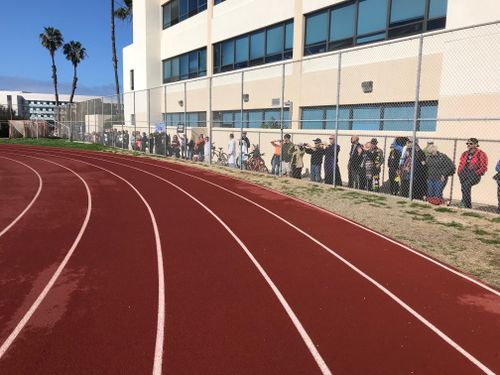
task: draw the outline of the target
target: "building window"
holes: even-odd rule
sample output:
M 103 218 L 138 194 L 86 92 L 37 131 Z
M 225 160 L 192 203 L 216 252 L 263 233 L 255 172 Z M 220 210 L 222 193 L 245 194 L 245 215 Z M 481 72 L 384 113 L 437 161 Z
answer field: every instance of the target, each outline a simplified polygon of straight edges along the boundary
M 354 105 L 341 105 L 339 111 L 339 130 L 376 131 L 380 130 L 387 131 L 412 131 L 415 107 L 414 103 L 409 102 L 407 103 L 389 103 Z M 327 107 L 303 107 L 301 114 L 301 129 L 307 129 L 334 130 L 336 119 L 336 106 L 329 106 Z M 417 122 L 417 131 L 436 131 L 436 125 L 438 105 L 437 101 L 419 102 Z
M 447 0 L 350 0 L 322 10 L 306 15 L 305 39 L 304 54 L 309 55 L 388 39 L 392 39 L 438 29 L 444 28 L 446 23 Z
M 293 49 L 293 21 L 287 21 L 262 29 L 214 44 L 213 46 L 214 58 L 214 73 L 224 72 L 267 63 L 289 59 L 292 57 Z
M 162 5 L 163 23 L 163 29 L 170 27 L 207 9 L 207 0 L 172 0 Z
M 132 90 L 133 91 L 135 86 L 134 77 L 134 70 L 130 70 L 130 90 Z
M 198 50 L 183 54 L 169 59 L 163 60 L 163 83 L 165 83 L 177 81 L 204 76 L 206 75 L 206 47 Z
M 163 113 L 163 120 L 167 126 L 172 126 L 176 127 L 180 124 L 186 125 L 188 127 L 206 127 L 206 112 L 176 112 L 174 113 Z
M 261 128 L 280 129 L 281 109 L 256 109 L 252 110 L 243 110 L 243 124 L 241 124 L 241 110 L 229 111 L 213 111 L 213 127 L 234 128 L 239 128 L 242 126 L 245 128 Z M 287 107 L 284 111 L 284 128 L 289 128 L 290 126 L 289 110 Z
M 214 0 L 214 5 L 220 4 L 221 3 L 225 1 L 226 0 Z

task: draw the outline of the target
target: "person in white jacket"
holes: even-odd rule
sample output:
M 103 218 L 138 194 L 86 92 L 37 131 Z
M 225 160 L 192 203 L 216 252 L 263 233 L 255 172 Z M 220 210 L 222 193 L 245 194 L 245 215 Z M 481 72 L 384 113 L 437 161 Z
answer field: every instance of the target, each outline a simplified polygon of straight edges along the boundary
M 228 150 L 228 163 L 229 167 L 234 168 L 236 167 L 236 142 L 234 138 L 234 134 L 230 133 L 229 137 Z
M 204 150 L 204 158 L 205 162 L 209 163 L 210 162 L 211 146 L 210 138 L 207 136 L 205 137 Z

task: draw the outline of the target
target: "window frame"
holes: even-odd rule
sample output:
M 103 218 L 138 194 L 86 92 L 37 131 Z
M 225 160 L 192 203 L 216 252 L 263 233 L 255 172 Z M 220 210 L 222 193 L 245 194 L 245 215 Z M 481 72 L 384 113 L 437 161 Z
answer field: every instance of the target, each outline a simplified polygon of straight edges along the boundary
M 241 69 L 248 67 L 260 65 L 273 62 L 291 59 L 293 54 L 293 18 L 280 22 L 227 39 L 212 44 L 213 57 L 213 70 L 214 74 Z M 273 29 L 281 26 L 282 31 L 281 50 L 279 53 L 267 54 L 268 40 L 268 30 Z M 244 38 L 248 38 L 248 49 L 247 54 L 249 58 L 245 61 L 236 61 L 236 41 Z M 232 43 L 233 47 L 233 59 L 232 64 L 222 65 L 223 55 L 223 45 L 226 43 Z M 257 45 L 262 52 L 262 56 L 257 57 L 251 54 L 257 35 L 259 39 L 262 34 L 262 45 Z M 291 30 L 292 34 L 292 48 L 287 48 L 287 30 Z M 291 23 L 292 27 L 289 26 Z
M 372 43 L 395 39 L 444 28 L 446 27 L 447 14 L 431 18 L 430 13 L 430 7 L 432 2 L 437 1 L 449 1 L 447 0 L 425 0 L 424 13 L 423 19 L 410 20 L 407 22 L 395 23 L 391 25 L 392 0 L 385 0 L 387 7 L 386 12 L 385 29 L 362 34 L 358 34 L 359 8 L 360 0 L 348 0 L 319 9 L 304 15 L 304 26 L 303 53 L 306 56 Z M 349 5 L 354 5 L 354 23 L 353 27 L 354 33 L 352 39 L 348 38 L 337 41 L 332 40 L 330 33 L 332 13 L 338 9 Z M 307 30 L 308 20 L 312 17 L 325 11 L 327 15 L 327 25 L 326 42 L 320 42 L 311 44 L 307 44 Z
M 203 77 L 207 75 L 206 47 L 198 49 L 165 59 L 162 60 L 162 82 L 163 84 L 185 80 L 194 78 Z M 196 70 L 191 70 L 191 55 L 196 53 L 197 66 Z M 187 61 L 186 65 L 187 71 L 183 70 L 184 65 L 180 62 L 185 60 Z M 167 63 L 169 66 L 170 74 L 166 75 L 166 70 Z M 178 74 L 174 75 L 174 66 L 176 69 Z M 200 65 L 205 61 L 205 66 Z M 204 55 L 204 60 L 202 57 Z
M 389 107 L 397 108 L 399 106 L 415 106 L 415 102 L 386 102 L 382 103 L 352 104 L 339 106 L 340 112 L 348 111 L 348 118 L 346 119 L 339 115 L 339 130 L 360 131 L 406 132 L 410 132 L 414 129 L 386 129 L 385 123 L 389 122 L 385 117 L 385 110 Z M 300 108 L 300 129 L 311 130 L 336 130 L 328 127 L 327 124 L 330 120 L 327 116 L 327 110 L 333 110 L 336 114 L 337 106 L 334 105 L 330 106 L 305 106 Z M 437 131 L 437 114 L 439 110 L 439 103 L 437 100 L 419 101 L 417 116 L 417 131 L 422 131 L 433 132 Z M 379 115 L 378 119 L 372 119 L 380 124 L 378 129 L 365 129 L 363 128 L 353 129 L 354 115 L 354 109 L 367 108 L 371 106 L 379 111 Z M 436 116 L 429 129 L 421 130 L 422 125 L 422 121 L 427 123 L 433 121 L 433 119 L 427 120 L 422 120 L 421 114 L 423 108 L 431 108 L 434 107 L 436 112 Z M 304 120 L 304 111 L 309 110 L 322 111 L 321 120 Z M 304 122 L 321 123 L 320 127 L 303 127 Z M 412 113 L 411 118 L 391 119 L 402 121 L 414 121 Z M 347 123 L 347 127 L 340 125 Z M 335 118 L 332 122 L 335 123 Z

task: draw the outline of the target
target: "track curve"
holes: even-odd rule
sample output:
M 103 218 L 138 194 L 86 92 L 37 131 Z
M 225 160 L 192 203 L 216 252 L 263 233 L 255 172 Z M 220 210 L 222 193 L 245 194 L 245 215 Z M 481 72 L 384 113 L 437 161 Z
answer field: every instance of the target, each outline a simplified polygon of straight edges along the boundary
M 499 333 L 498 292 L 483 287 L 401 247 L 397 244 L 310 206 L 250 184 L 194 168 L 126 157 L 92 153 L 20 147 L 8 147 L 12 153 L 28 152 L 63 157 L 77 158 L 106 167 L 120 174 L 129 174 L 146 197 L 152 197 L 157 189 L 167 192 L 179 220 L 167 220 L 170 227 L 177 230 L 192 220 L 197 231 L 202 227 L 211 239 L 204 242 L 207 247 L 232 242 L 216 231 L 213 221 L 175 194 L 162 179 L 174 184 L 188 192 L 217 214 L 247 246 L 289 302 L 328 366 L 335 373 L 395 373 L 412 371 L 430 373 L 493 373 L 499 369 L 498 351 L 493 344 Z M 172 315 L 170 333 L 168 315 L 170 295 L 174 304 L 183 302 L 179 295 L 190 290 L 189 285 L 200 285 L 196 277 L 177 274 L 186 263 L 173 262 L 171 270 L 179 280 L 190 281 L 184 286 L 170 279 L 181 291 L 169 290 L 167 279 L 167 310 L 164 372 L 187 373 L 202 367 L 178 367 L 180 362 L 187 361 L 193 353 L 200 355 L 195 346 L 178 350 L 180 346 L 194 343 L 184 338 L 199 335 L 199 326 L 190 322 L 183 323 L 181 331 L 176 331 L 173 323 L 185 320 L 177 314 Z M 227 353 L 234 353 L 227 345 L 209 350 L 225 364 L 203 359 L 205 373 L 229 373 L 244 364 L 260 362 L 256 357 L 243 362 L 240 354 L 233 363 Z M 406 303 L 463 350 L 459 350 L 392 300 L 371 282 L 345 265 L 347 261 Z M 281 358 L 293 358 L 293 368 L 297 369 L 297 363 L 309 363 L 309 369 L 300 373 L 315 373 L 303 350 L 300 359 L 286 351 L 293 352 L 291 344 L 280 357 L 264 360 L 256 369 L 274 369 L 273 373 L 296 373 L 283 370 Z M 197 246 L 196 240 L 175 242 L 184 249 L 169 254 L 179 260 L 179 251 L 189 251 Z M 276 310 L 275 302 L 255 300 L 253 307 L 269 311 Z M 190 262 L 213 262 L 214 254 L 197 254 Z M 259 343 L 240 340 L 239 349 L 257 353 L 253 347 Z M 254 278 L 247 267 L 239 269 L 239 278 Z M 166 204 L 161 200 L 154 200 L 153 209 L 159 213 Z M 227 329 L 226 325 L 205 319 L 205 324 L 210 324 Z M 283 318 L 275 317 L 272 321 L 275 330 Z M 332 250 L 346 262 L 325 250 L 320 244 Z M 219 296 L 218 303 L 226 304 L 227 296 Z M 189 232 L 186 233 L 198 240 L 206 238 Z M 297 342 L 293 335 L 281 342 Z M 233 324 L 241 324 L 241 318 L 233 317 Z M 233 258 L 227 267 L 242 261 Z M 195 302 L 196 309 L 214 314 L 212 310 L 202 310 Z M 151 181 L 151 175 L 158 175 L 157 182 Z M 203 293 L 197 293 L 197 298 L 205 300 Z M 168 232 L 167 227 L 160 226 L 162 233 Z M 222 266 L 213 264 L 214 269 L 220 271 Z M 209 337 L 202 335 L 205 345 Z M 389 355 L 391 360 L 379 362 Z M 450 311 L 456 316 L 451 320 Z M 222 357 L 220 351 L 227 351 Z

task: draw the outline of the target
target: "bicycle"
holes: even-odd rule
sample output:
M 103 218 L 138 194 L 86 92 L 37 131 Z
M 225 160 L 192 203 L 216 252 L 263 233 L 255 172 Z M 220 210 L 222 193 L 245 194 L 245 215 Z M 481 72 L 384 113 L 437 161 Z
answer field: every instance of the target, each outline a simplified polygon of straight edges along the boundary
M 265 162 L 262 157 L 266 154 L 260 152 L 258 145 L 253 145 L 253 149 L 250 153 L 244 154 L 248 157 L 244 165 L 246 170 L 252 171 L 254 172 L 269 173 L 268 167 L 266 166 Z M 238 165 L 239 163 L 239 156 L 238 158 Z
M 215 164 L 223 166 L 227 166 L 228 164 L 228 155 L 224 152 L 222 147 L 219 147 L 217 150 L 215 146 L 211 146 L 212 152 L 212 160 Z

